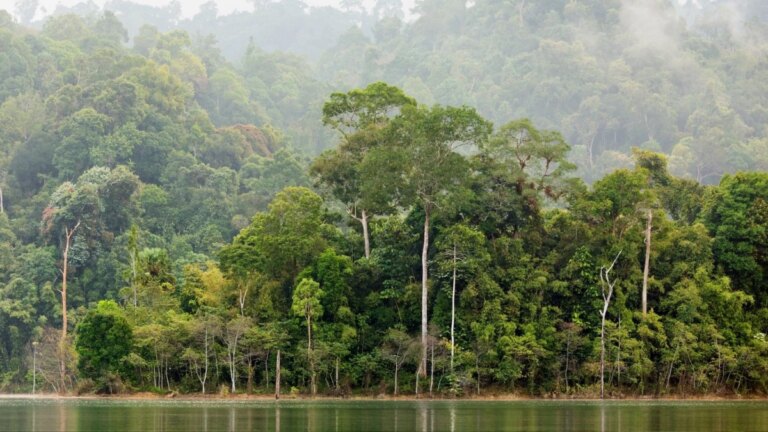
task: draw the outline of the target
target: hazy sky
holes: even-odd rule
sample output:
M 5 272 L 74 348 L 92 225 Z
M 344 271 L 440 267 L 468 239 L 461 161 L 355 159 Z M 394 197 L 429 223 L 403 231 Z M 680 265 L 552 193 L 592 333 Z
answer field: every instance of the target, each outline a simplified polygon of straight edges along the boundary
M 225 15 L 238 10 L 243 11 L 248 11 L 252 10 L 251 2 L 247 0 L 213 0 L 217 3 L 220 13 Z M 40 7 L 36 19 L 55 10 L 57 4 L 61 4 L 69 6 L 83 2 L 83 0 L 39 0 Z M 201 5 L 211 0 L 178 0 L 182 7 L 182 12 L 184 17 L 190 17 L 195 15 Z M 342 0 L 304 0 L 304 2 L 312 6 L 337 6 Z M 130 0 L 131 2 L 141 4 L 159 6 L 168 4 L 172 0 Z M 4 9 L 13 13 L 15 5 L 18 1 L 29 1 L 27 0 L 0 0 L 0 9 Z M 408 10 L 412 7 L 415 0 L 402 0 Z M 102 6 L 107 0 L 91 0 L 97 5 Z M 369 4 L 374 2 L 374 0 L 366 0 L 365 3 Z

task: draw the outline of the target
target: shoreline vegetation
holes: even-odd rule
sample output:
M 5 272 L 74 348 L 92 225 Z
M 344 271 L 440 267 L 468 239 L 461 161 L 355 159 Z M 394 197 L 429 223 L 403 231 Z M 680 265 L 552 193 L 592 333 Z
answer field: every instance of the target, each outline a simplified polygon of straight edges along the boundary
M 117 16 L 108 12 L 87 19 L 57 14 L 39 30 L 24 28 L 0 10 L 0 65 L 0 106 L 0 391 L 88 394 L 149 392 L 207 396 L 274 391 L 283 398 L 325 395 L 388 394 L 384 398 L 446 396 L 605 398 L 639 395 L 768 395 L 768 160 L 767 58 L 672 24 L 685 33 L 675 73 L 661 72 L 667 62 L 630 43 L 620 22 L 628 2 L 480 1 L 468 10 L 464 1 L 425 0 L 425 15 L 409 28 L 454 29 L 453 18 L 465 17 L 476 36 L 461 35 L 481 60 L 453 54 L 434 62 L 449 39 L 434 44 L 397 25 L 381 31 L 381 38 L 420 45 L 410 54 L 384 59 L 360 39 L 364 63 L 414 71 L 440 83 L 442 97 L 431 97 L 425 83 L 366 73 L 357 87 L 324 85 L 311 78 L 304 63 L 251 45 L 239 64 L 222 58 L 215 40 L 145 27 L 129 48 Z M 598 45 L 573 42 L 581 27 L 602 30 Z M 461 80 L 487 90 L 485 99 L 458 92 Z M 705 79 L 688 79 L 691 65 L 700 65 Z M 449 79 L 451 69 L 479 80 Z M 757 36 L 768 53 L 768 28 Z M 486 56 L 474 44 L 497 52 Z
M 61 395 L 53 393 L 35 394 L 0 394 L 0 400 L 28 399 L 41 400 L 82 400 L 169 401 L 207 401 L 211 402 L 248 401 L 481 401 L 587 401 L 603 401 L 607 402 L 616 401 L 703 401 L 763 401 L 768 402 L 768 396 L 755 394 L 749 395 L 709 395 L 645 396 L 617 396 L 600 399 L 599 395 L 591 396 L 564 396 L 538 397 L 515 394 L 505 394 L 455 397 L 443 396 L 390 395 L 383 394 L 375 396 L 369 395 L 355 395 L 346 397 L 329 395 L 291 394 L 281 395 L 280 399 L 275 399 L 274 395 L 258 394 L 239 394 L 231 395 L 209 394 L 203 395 L 198 393 L 184 394 L 169 393 L 165 395 L 148 392 L 114 394 Z

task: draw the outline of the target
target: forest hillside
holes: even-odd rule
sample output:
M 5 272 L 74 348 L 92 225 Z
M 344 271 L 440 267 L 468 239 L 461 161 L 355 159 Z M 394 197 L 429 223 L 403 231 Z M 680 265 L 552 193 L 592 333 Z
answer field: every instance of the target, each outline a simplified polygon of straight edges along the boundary
M 57 14 L 40 26 L 28 26 L 0 10 L 0 391 L 107 392 L 272 392 L 281 382 L 284 391 L 331 394 L 431 393 L 448 396 L 500 392 L 553 395 L 765 394 L 768 390 L 768 175 L 762 170 L 768 156 L 763 117 L 763 14 L 760 4 L 747 2 L 752 19 L 737 29 L 725 25 L 725 11 L 740 12 L 724 1 L 696 11 L 659 2 L 478 1 L 439 8 L 425 0 L 415 20 L 400 22 L 396 8 L 371 26 L 353 27 L 319 55 L 288 53 L 250 40 L 237 60 L 224 54 L 216 37 L 143 25 L 131 35 L 115 13 Z M 659 34 L 671 37 L 651 47 L 633 30 L 632 19 L 661 12 L 668 18 Z

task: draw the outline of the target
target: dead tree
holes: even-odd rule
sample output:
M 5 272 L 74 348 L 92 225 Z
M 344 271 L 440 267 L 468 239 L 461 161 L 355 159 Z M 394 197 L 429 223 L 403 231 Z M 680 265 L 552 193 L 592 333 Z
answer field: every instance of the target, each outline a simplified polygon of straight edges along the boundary
M 645 256 L 643 277 L 642 296 L 642 313 L 644 319 L 647 312 L 647 298 L 648 288 L 649 268 L 649 264 L 651 249 L 652 214 L 652 210 L 648 209 L 647 224 L 645 236 Z
M 619 251 L 609 268 L 601 266 L 600 270 L 601 290 L 604 303 L 602 309 L 600 310 L 601 320 L 601 332 L 600 336 L 601 340 L 600 371 L 600 396 L 602 400 L 604 397 L 604 380 L 605 358 L 605 325 L 607 313 L 614 290 L 616 281 L 611 282 L 610 273 L 613 269 L 622 251 Z
M 65 227 L 65 243 L 63 252 L 62 269 L 62 286 L 61 290 L 62 308 L 62 326 L 60 343 L 59 347 L 60 363 L 60 374 L 61 382 L 60 391 L 64 391 L 65 386 L 66 368 L 67 332 L 68 323 L 67 308 L 67 292 L 68 270 L 68 260 L 72 239 L 81 224 L 79 220 L 73 228 Z

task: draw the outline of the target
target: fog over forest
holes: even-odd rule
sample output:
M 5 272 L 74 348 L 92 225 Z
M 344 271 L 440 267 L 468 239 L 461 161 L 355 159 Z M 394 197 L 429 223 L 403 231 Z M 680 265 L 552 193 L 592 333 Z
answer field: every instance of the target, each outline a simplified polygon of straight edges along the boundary
M 0 3 L 0 392 L 102 393 L 106 392 L 225 393 L 297 393 L 337 395 L 436 394 L 447 397 L 490 392 L 567 397 L 768 395 L 768 3 L 762 0 L 366 0 L 342 0 L 334 7 L 297 0 L 251 0 L 239 12 L 209 1 L 193 12 L 179 2 L 138 4 L 123 0 L 67 4 L 8 0 Z
M 574 148 L 572 158 L 579 166 L 582 177 L 591 181 L 614 168 L 631 165 L 630 148 L 641 147 L 671 155 L 672 173 L 715 184 L 724 172 L 763 167 L 766 149 L 763 101 L 754 101 L 762 80 L 768 6 L 757 0 L 736 1 L 724 0 L 669 2 L 654 0 L 601 2 L 598 12 L 589 3 L 557 2 L 523 2 L 517 10 L 508 5 L 509 16 L 488 14 L 505 2 L 422 1 L 410 6 L 399 0 L 341 2 L 340 8 L 317 7 L 295 0 L 250 2 L 250 11 L 220 15 L 215 2 L 204 3 L 194 16 L 183 18 L 180 2 L 153 7 L 122 0 L 110 0 L 99 6 L 91 1 L 53 8 L 33 1 L 17 2 L 12 11 L 20 22 L 40 29 L 50 15 L 73 13 L 94 19 L 103 11 L 112 11 L 126 29 L 124 44 L 133 46 L 142 26 L 164 32 L 181 28 L 195 40 L 214 45 L 241 75 L 248 48 L 295 55 L 292 59 L 319 92 L 297 93 L 309 111 L 319 109 L 321 95 L 331 90 L 347 90 L 379 79 L 400 86 L 424 103 L 465 104 L 474 106 L 496 123 L 514 117 L 529 117 L 541 125 L 561 130 Z M 295 144 L 314 153 L 331 145 L 328 136 L 317 136 Z M 253 88 L 249 89 L 252 104 L 265 105 Z M 291 137 L 299 134 L 284 122 L 275 121 Z M 717 112 L 703 112 L 716 101 Z M 403 21 L 407 11 L 411 20 Z

